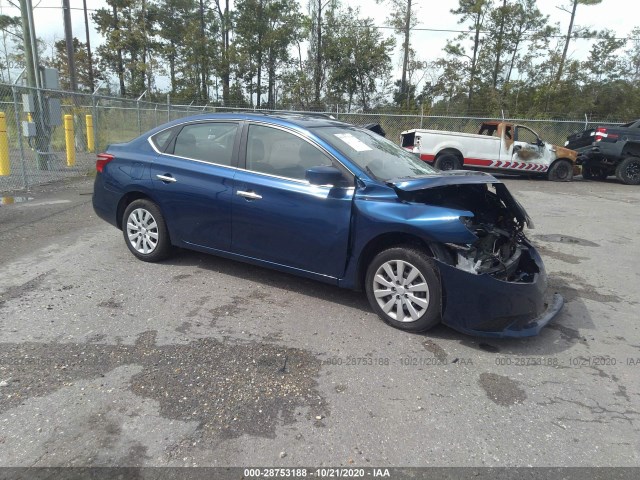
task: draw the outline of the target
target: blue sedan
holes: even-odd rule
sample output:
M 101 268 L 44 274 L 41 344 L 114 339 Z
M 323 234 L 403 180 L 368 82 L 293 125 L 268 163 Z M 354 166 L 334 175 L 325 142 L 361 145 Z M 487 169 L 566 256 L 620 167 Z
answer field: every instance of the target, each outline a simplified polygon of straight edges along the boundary
M 408 331 L 424 331 L 442 322 L 458 330 L 473 335 L 518 337 L 535 335 L 562 309 L 562 296 L 547 296 L 547 280 L 542 260 L 522 231 L 532 220 L 502 182 L 485 173 L 465 171 L 439 172 L 390 141 L 370 131 L 329 119 L 315 116 L 230 113 L 193 116 L 165 124 L 127 143 L 110 145 L 98 158 L 93 203 L 96 214 L 121 230 L 130 252 L 142 261 L 157 262 L 169 256 L 175 246 L 240 260 L 352 289 L 364 289 L 373 310 L 391 326 Z

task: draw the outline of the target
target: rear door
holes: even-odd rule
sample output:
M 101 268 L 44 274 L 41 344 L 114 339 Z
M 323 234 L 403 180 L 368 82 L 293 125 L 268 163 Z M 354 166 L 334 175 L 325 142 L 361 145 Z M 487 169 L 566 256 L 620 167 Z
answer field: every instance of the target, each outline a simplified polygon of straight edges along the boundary
M 183 243 L 227 251 L 231 248 L 231 202 L 233 190 L 233 178 L 236 171 L 238 146 L 240 138 L 239 122 L 230 121 L 216 121 L 214 122 L 195 122 L 186 124 L 179 128 L 163 152 L 161 152 L 152 167 L 152 177 L 155 195 L 166 218 L 171 237 L 174 243 Z
M 345 270 L 349 237 L 352 201 L 354 188 L 310 185 L 305 179 L 305 171 L 313 166 L 333 165 L 343 170 L 346 179 L 353 185 L 355 180 L 352 174 L 318 147 L 294 132 L 279 127 L 256 124 L 249 124 L 243 145 L 241 163 L 246 168 L 238 170 L 235 180 L 233 200 L 232 252 L 253 258 L 330 277 L 341 277 Z

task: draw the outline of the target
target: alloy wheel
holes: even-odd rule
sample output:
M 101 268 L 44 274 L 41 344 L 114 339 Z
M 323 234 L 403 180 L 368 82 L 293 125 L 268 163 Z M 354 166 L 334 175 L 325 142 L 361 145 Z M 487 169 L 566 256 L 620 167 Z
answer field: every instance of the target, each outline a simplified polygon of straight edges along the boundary
M 131 212 L 127 220 L 126 230 L 129 241 L 132 247 L 138 252 L 145 255 L 150 254 L 156 249 L 158 242 L 159 235 L 157 222 L 153 216 L 148 210 L 141 208 L 137 208 Z
M 418 268 L 408 262 L 400 260 L 390 260 L 380 265 L 373 278 L 373 292 L 376 300 L 381 309 L 394 320 L 401 322 L 411 322 L 419 320 L 427 310 L 430 298 L 428 285 L 424 277 Z

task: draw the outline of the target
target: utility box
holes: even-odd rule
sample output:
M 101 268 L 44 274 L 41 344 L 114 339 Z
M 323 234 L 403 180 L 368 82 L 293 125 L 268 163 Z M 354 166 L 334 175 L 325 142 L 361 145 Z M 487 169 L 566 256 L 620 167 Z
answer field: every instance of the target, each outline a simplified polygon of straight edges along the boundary
M 58 70 L 54 68 L 42 68 L 42 84 L 43 88 L 47 89 L 60 90 L 59 74 Z
M 22 124 L 22 128 L 23 136 L 26 137 L 35 137 L 36 135 L 36 126 L 35 122 L 23 121 Z
M 34 98 L 32 94 L 22 94 L 22 96 L 23 112 L 27 113 L 31 113 L 35 112 L 35 105 Z
M 62 112 L 61 103 L 60 99 L 56 98 L 48 98 L 48 109 L 47 124 L 50 126 L 57 126 L 62 125 Z

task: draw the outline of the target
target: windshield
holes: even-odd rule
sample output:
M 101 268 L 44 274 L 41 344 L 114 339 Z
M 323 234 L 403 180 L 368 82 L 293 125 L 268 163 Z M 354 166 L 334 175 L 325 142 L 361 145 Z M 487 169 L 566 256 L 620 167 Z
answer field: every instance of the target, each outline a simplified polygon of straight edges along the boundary
M 415 156 L 383 137 L 375 133 L 353 127 L 317 127 L 312 130 L 320 137 L 342 153 L 355 164 L 377 179 L 385 181 L 391 179 L 423 176 L 437 174 L 436 170 Z

